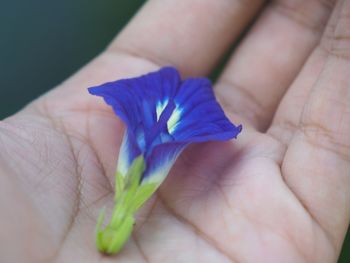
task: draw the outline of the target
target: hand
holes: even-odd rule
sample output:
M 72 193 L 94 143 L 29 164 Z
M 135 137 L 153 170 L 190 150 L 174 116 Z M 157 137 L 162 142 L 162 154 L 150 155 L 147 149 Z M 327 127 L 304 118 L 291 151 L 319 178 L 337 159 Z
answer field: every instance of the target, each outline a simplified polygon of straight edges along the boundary
M 169 1 L 151 0 L 145 6 L 102 55 L 98 57 L 74 76 L 15 115 L 0 123 L 0 207 L 1 211 L 0 240 L 0 262 L 98 262 L 102 259 L 106 262 L 336 262 L 349 223 L 350 203 L 350 1 L 325 1 L 280 0 L 264 5 L 259 1 L 220 0 L 216 1 Z M 237 140 L 224 143 L 208 143 L 191 146 L 181 156 L 164 184 L 138 215 L 136 227 L 133 236 L 121 253 L 113 257 L 104 257 L 97 252 L 94 245 L 94 229 L 98 213 L 103 206 L 111 207 L 113 200 L 112 184 L 123 125 L 102 101 L 88 94 L 87 87 L 122 78 L 136 76 L 170 64 L 176 66 L 185 76 L 206 75 L 254 17 L 256 20 L 243 39 L 216 84 L 215 91 L 228 116 L 237 124 L 242 123 L 244 130 Z

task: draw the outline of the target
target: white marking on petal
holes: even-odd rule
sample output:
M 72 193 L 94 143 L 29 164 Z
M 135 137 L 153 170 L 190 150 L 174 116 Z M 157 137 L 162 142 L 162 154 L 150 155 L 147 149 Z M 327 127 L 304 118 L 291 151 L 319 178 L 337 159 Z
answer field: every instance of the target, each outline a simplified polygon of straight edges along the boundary
M 158 102 L 156 106 L 157 121 L 158 121 L 161 115 L 161 114 L 164 110 L 167 105 L 169 100 L 167 99 L 165 99 L 165 100 L 161 102 L 161 101 Z
M 178 124 L 181 117 L 182 110 L 180 109 L 179 105 L 176 104 L 176 106 L 169 119 L 167 122 L 167 127 L 170 134 L 172 134 L 176 129 L 177 124 Z M 162 102 L 160 101 L 158 102 L 156 107 L 157 121 L 159 121 L 159 119 L 162 113 L 166 107 L 169 101 L 169 99 L 167 99 Z
M 119 173 L 123 176 L 126 176 L 127 172 L 129 168 L 128 157 L 129 156 L 128 151 L 127 135 L 125 132 L 123 139 L 120 149 L 118 159 L 117 169 Z
M 171 134 L 173 134 L 176 129 L 177 126 L 181 117 L 182 110 L 180 109 L 178 105 L 176 105 L 176 107 L 172 113 L 167 123 L 168 132 Z

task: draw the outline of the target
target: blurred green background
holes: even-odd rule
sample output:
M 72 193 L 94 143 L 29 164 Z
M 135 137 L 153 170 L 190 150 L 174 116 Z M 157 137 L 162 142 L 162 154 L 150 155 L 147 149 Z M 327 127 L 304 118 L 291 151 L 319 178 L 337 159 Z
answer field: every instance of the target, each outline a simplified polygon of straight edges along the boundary
M 37 0 L 25 1 L 16 0 L 8 1 L 2 0 L 0 7 L 0 93 L 0 120 L 18 110 L 30 101 L 56 85 L 69 76 L 99 53 L 121 29 L 133 15 L 144 1 L 138 0 L 127 1 L 115 0 L 94 1 L 82 0 L 41 1 Z M 348 233 L 339 262 L 343 263 L 350 262 L 350 237 Z

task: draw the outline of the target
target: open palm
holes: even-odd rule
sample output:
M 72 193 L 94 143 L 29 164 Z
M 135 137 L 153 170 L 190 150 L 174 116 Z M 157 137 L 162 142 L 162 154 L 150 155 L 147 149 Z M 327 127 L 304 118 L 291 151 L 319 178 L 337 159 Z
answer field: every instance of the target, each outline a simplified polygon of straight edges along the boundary
M 0 262 L 287 262 L 336 262 L 349 221 L 350 185 L 350 42 L 350 1 L 303 1 L 279 0 L 265 5 L 258 0 L 249 2 L 225 0 L 213 1 L 170 1 L 150 0 L 106 51 L 74 76 L 18 113 L 0 123 L 0 207 L 1 211 L 0 240 Z M 103 206 L 111 207 L 113 203 L 113 176 L 123 129 L 123 125 L 100 99 L 88 95 L 86 87 L 117 79 L 136 76 L 169 64 L 174 65 L 186 76 L 207 74 L 223 54 L 260 10 L 260 15 L 239 45 L 215 87 L 215 91 L 228 116 L 237 124 L 242 123 L 244 130 L 237 141 L 191 145 L 180 157 L 163 185 L 137 216 L 137 223 L 132 237 L 120 254 L 110 258 L 99 254 L 94 247 L 94 229 L 98 213 Z

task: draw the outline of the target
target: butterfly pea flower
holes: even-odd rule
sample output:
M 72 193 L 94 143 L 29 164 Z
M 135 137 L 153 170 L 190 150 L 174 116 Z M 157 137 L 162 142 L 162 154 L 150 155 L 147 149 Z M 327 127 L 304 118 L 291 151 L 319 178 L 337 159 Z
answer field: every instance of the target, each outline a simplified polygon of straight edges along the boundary
M 158 71 L 134 78 L 118 80 L 88 89 L 91 94 L 102 97 L 107 104 L 111 106 L 116 115 L 125 123 L 126 127 L 119 155 L 115 180 L 115 203 L 110 222 L 107 226 L 102 227 L 105 214 L 102 210 L 97 223 L 96 232 L 96 245 L 99 251 L 109 254 L 117 253 L 127 241 L 132 231 L 135 222 L 134 215 L 139 208 L 147 201 L 165 179 L 178 156 L 189 144 L 210 141 L 223 141 L 235 138 L 241 132 L 242 126 L 236 126 L 229 121 L 215 98 L 210 80 L 203 78 L 189 78 L 182 81 L 177 70 L 172 67 L 164 67 Z

